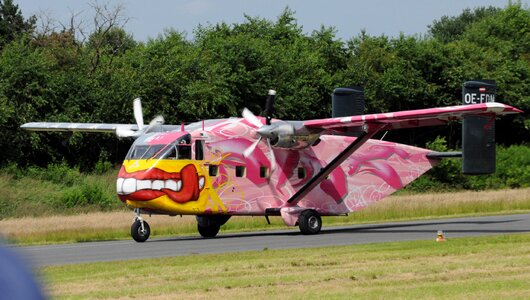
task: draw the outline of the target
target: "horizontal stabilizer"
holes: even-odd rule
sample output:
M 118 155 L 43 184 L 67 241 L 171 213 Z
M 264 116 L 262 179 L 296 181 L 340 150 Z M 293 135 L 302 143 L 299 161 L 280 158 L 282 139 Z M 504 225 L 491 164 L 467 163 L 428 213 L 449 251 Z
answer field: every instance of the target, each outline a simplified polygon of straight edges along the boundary
M 433 159 L 452 158 L 462 158 L 462 152 L 431 152 L 426 155 L 427 158 Z

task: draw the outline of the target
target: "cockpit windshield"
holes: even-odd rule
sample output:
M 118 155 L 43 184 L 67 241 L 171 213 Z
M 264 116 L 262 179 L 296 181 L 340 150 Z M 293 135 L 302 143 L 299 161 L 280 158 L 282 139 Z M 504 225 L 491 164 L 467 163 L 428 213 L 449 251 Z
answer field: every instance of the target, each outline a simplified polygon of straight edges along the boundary
M 141 144 L 134 144 L 129 151 L 125 159 L 127 160 L 146 159 L 191 159 L 191 151 L 190 136 L 186 135 L 169 144 L 155 144 L 151 145 Z
M 161 151 L 164 147 L 166 145 L 133 145 L 128 153 L 126 157 L 126 159 L 147 159 L 154 158 L 157 153 Z

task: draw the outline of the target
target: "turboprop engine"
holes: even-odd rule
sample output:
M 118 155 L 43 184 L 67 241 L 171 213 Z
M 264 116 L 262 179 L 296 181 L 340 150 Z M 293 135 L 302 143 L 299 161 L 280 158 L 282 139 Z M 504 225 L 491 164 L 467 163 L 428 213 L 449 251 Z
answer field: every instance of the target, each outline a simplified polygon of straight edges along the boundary
M 299 149 L 307 147 L 315 143 L 319 136 L 318 134 L 309 132 L 302 124 L 302 122 L 292 121 L 277 121 L 270 125 L 265 125 L 256 130 L 256 133 L 261 136 L 268 139 L 273 147 L 295 149 Z
M 255 149 L 259 143 L 264 140 L 270 149 L 272 147 L 294 149 L 299 149 L 307 147 L 317 142 L 319 137 L 318 132 L 312 132 L 303 126 L 303 121 L 291 121 L 275 120 L 273 124 L 272 120 L 273 106 L 276 93 L 274 90 L 269 90 L 266 105 L 266 111 L 265 124 L 249 110 L 245 108 L 242 113 L 244 119 L 246 120 L 255 128 L 255 132 L 258 139 L 250 146 L 243 153 L 245 157 L 249 156 Z M 269 151 L 270 155 L 273 156 L 273 152 Z M 275 161 L 274 160 L 271 156 L 271 161 Z

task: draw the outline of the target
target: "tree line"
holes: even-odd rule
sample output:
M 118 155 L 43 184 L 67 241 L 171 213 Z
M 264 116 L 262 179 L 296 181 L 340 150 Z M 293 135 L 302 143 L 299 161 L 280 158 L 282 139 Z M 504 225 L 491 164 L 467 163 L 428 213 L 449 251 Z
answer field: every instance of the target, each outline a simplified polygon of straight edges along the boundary
M 307 34 L 297 22 L 295 12 L 287 8 L 273 21 L 257 17 L 246 16 L 243 22 L 234 24 L 220 23 L 196 27 L 191 38 L 176 30 L 169 30 L 145 42 L 137 41 L 123 28 L 127 20 L 121 7 L 93 6 L 93 23 L 89 29 L 83 28 L 74 14 L 67 25 L 51 26 L 41 17 L 32 16 L 25 18 L 13 0 L 0 1 L 0 146 L 2 150 L 0 165 L 15 164 L 22 166 L 34 164 L 43 166 L 63 161 L 90 170 L 97 161 L 120 161 L 131 143 L 109 134 L 54 133 L 38 134 L 25 132 L 18 127 L 25 122 L 38 121 L 133 123 L 132 99 L 142 97 L 146 120 L 161 113 L 170 124 L 241 115 L 241 108 L 246 107 L 256 113 L 263 112 L 266 93 L 271 87 L 278 92 L 275 110 L 275 118 L 296 119 L 322 118 L 331 116 L 331 91 L 339 86 L 364 86 L 366 99 L 366 113 L 383 112 L 460 104 L 462 83 L 472 79 L 495 79 L 498 86 L 497 101 L 515 106 L 526 111 L 530 111 L 530 10 L 520 4 L 511 3 L 504 8 L 486 7 L 464 10 L 461 15 L 434 20 L 424 35 L 372 36 L 363 31 L 347 40 L 337 39 L 335 28 L 326 26 Z M 384 138 L 423 146 L 440 135 L 447 140 L 452 149 L 460 146 L 459 124 L 446 127 L 397 131 L 390 133 Z M 523 115 L 505 117 L 497 124 L 497 140 L 504 145 L 530 142 L 530 121 Z

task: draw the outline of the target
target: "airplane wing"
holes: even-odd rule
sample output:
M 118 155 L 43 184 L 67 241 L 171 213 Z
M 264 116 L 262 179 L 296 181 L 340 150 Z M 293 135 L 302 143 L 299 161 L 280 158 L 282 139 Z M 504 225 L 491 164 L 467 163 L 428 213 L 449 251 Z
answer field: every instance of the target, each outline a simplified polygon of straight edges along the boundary
M 121 132 L 138 132 L 138 125 L 134 124 L 122 124 L 100 123 L 72 123 L 50 122 L 32 122 L 21 125 L 21 128 L 30 131 L 44 131 L 67 132 L 85 132 L 104 133 L 106 132 L 119 134 Z M 169 131 L 179 129 L 180 125 L 160 125 L 164 131 Z
M 118 124 L 96 123 L 71 123 L 49 122 L 34 122 L 30 123 L 22 124 L 21 128 L 31 131 L 69 131 L 73 132 L 77 131 L 82 132 L 112 132 L 112 133 L 116 132 L 116 129 L 132 130 L 136 131 L 139 127 L 135 124 Z
M 355 116 L 321 119 L 305 121 L 303 125 L 308 128 L 321 129 L 325 131 L 339 131 L 348 128 L 352 128 L 359 129 L 360 135 L 347 147 L 342 151 L 327 165 L 323 168 L 302 187 L 297 192 L 293 194 L 287 202 L 293 206 L 300 201 L 335 169 L 366 142 L 371 137 L 381 130 L 385 130 L 426 126 L 441 125 L 453 120 L 457 120 L 470 115 L 502 115 L 523 112 L 511 106 L 499 103 L 482 103 L 484 104 L 464 105 L 405 111 Z
M 461 119 L 465 116 L 472 115 L 501 115 L 517 113 L 521 113 L 522 111 L 511 106 L 500 103 L 492 102 L 479 104 L 453 106 L 414 110 L 354 116 L 320 119 L 304 121 L 303 125 L 309 128 L 334 130 L 348 128 L 357 128 L 361 129 L 365 124 L 374 124 L 385 125 L 384 130 L 427 126 L 442 125 L 450 121 Z

